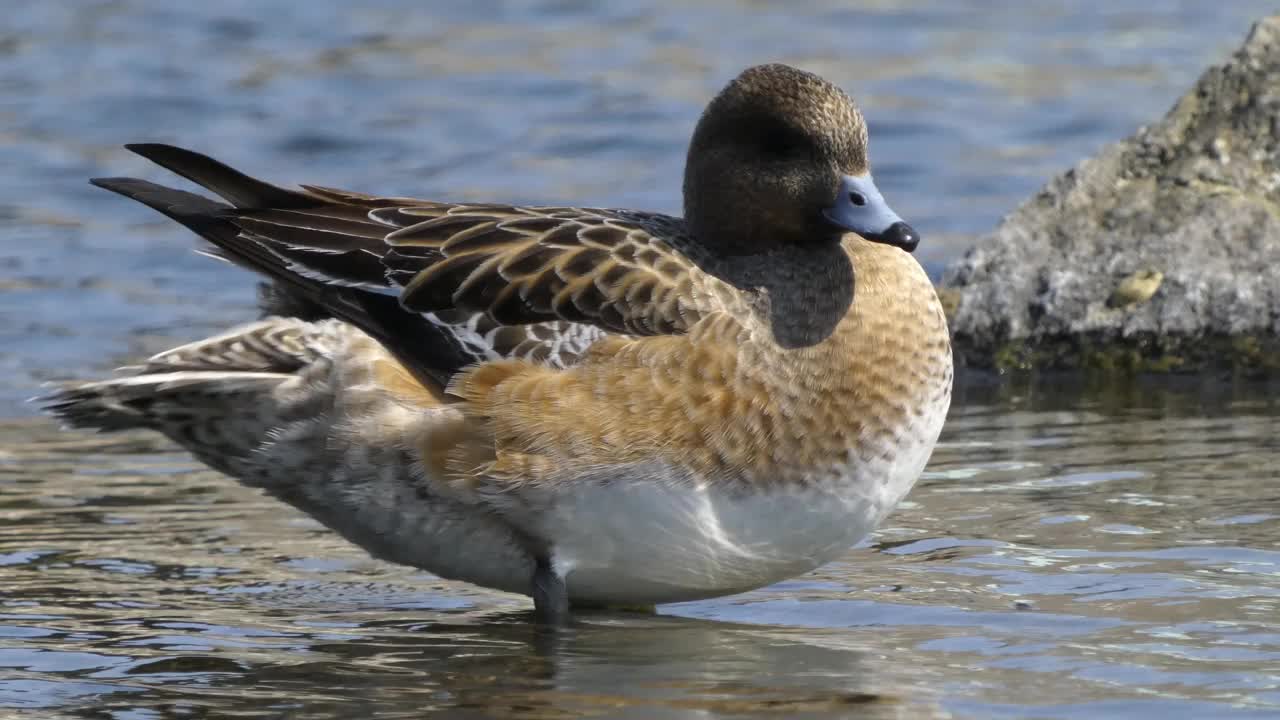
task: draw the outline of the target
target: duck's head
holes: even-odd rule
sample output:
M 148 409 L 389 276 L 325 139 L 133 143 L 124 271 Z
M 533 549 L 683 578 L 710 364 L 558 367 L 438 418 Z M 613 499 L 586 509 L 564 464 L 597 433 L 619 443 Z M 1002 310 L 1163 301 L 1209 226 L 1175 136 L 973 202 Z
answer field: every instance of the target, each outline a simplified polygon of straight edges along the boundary
M 918 234 L 891 209 L 872 180 L 867 155 L 868 132 L 864 119 L 846 92 L 817 76 L 779 63 L 748 68 L 732 81 L 709 103 L 698 123 L 689 148 L 684 181 L 685 216 L 694 237 L 710 252 L 728 256 L 755 255 L 788 246 L 833 246 L 849 231 L 870 241 L 889 244 L 912 252 L 919 240 Z

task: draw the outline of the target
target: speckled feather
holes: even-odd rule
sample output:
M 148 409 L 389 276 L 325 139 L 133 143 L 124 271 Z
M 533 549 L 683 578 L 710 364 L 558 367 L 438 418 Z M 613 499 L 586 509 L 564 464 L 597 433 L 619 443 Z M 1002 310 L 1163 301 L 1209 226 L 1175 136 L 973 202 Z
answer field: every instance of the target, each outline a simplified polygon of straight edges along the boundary
M 620 210 L 451 204 L 402 199 L 388 200 L 306 185 L 317 207 L 291 210 L 236 210 L 229 214 L 245 239 L 260 243 L 325 282 L 397 293 L 404 309 L 427 314 L 455 310 L 484 315 L 497 327 L 552 321 L 588 324 L 609 332 L 637 335 L 680 334 L 706 313 L 725 309 L 726 294 L 717 280 L 701 272 L 678 248 L 689 246 L 682 220 L 663 215 Z M 369 219 L 383 230 L 371 231 Z
M 158 144 L 130 148 L 223 197 L 230 205 L 138 180 L 111 178 L 96 183 L 158 209 L 212 242 L 216 253 L 277 282 L 274 297 L 325 321 L 274 318 L 156 356 L 129 377 L 68 387 L 47 400 L 49 409 L 74 424 L 110 429 L 138 426 L 163 431 L 207 462 L 308 512 L 375 555 L 490 587 L 530 593 L 534 564 L 551 561 L 575 602 L 665 602 L 741 591 L 802 572 L 835 556 L 875 526 L 913 484 L 934 445 L 949 403 L 952 367 L 942 306 L 919 264 L 900 249 L 832 232 L 820 214 L 842 174 L 867 172 L 865 125 L 847 95 L 816 77 L 781 65 L 745 71 L 710 104 L 695 133 L 686 174 L 686 220 L 633 211 L 467 204 L 378 197 L 314 186 L 296 192 L 263 183 L 197 153 Z

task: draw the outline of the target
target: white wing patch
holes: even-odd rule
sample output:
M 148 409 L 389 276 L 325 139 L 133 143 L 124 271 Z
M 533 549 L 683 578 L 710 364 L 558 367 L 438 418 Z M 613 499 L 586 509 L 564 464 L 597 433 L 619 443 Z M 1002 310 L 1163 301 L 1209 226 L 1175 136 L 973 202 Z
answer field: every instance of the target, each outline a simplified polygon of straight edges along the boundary
M 562 369 L 575 365 L 590 346 L 608 334 L 602 329 L 589 325 L 559 321 L 540 323 L 523 326 L 505 326 L 495 323 L 483 314 L 471 313 L 465 314 L 455 310 L 446 313 L 427 312 L 420 315 L 428 322 L 450 335 L 461 349 L 473 358 L 475 363 L 506 359 L 520 359 Z

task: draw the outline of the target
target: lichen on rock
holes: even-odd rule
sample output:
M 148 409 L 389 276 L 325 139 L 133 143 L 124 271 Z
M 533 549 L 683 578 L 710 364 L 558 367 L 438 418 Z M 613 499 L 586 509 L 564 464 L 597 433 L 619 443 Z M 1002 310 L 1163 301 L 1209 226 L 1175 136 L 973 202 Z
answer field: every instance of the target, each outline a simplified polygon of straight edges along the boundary
M 1242 47 L 1223 65 L 1210 67 L 1162 120 L 1107 148 L 1053 180 L 947 270 L 941 283 L 954 304 L 950 317 L 958 364 L 983 368 L 1099 368 L 1147 371 L 1195 371 L 1224 368 L 1271 375 L 1280 374 L 1280 19 L 1280 14 L 1257 22 Z

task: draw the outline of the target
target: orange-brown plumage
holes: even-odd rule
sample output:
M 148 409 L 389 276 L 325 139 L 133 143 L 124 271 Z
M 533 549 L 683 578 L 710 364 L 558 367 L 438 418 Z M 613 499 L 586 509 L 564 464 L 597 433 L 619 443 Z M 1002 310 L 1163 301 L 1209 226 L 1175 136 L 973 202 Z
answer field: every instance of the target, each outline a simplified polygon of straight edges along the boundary
M 467 400 L 468 411 L 490 426 L 498 454 L 493 474 L 518 482 L 544 481 L 538 470 L 568 463 L 632 462 L 658 457 L 718 481 L 757 484 L 800 482 L 815 468 L 841 463 L 851 444 L 862 443 L 868 452 L 902 426 L 914 407 L 950 385 L 950 349 L 943 313 L 927 278 L 914 261 L 900 251 L 851 238 L 843 245 L 868 278 L 838 329 L 823 343 L 800 351 L 783 351 L 766 343 L 752 343 L 753 322 L 728 315 L 711 316 L 692 326 L 686 335 L 599 342 L 579 365 L 563 371 L 523 362 L 492 363 L 458 376 L 451 391 Z M 906 327 L 931 340 L 924 346 Z
M 193 152 L 156 144 L 129 147 L 220 195 L 229 205 L 130 178 L 94 181 L 163 212 L 211 241 L 218 255 L 271 277 L 285 306 L 333 316 L 342 322 L 275 319 L 161 356 L 132 377 L 75 387 L 51 399 L 51 410 L 76 423 L 111 429 L 140 425 L 165 432 L 211 464 L 295 504 L 377 555 L 483 585 L 533 594 L 541 613 L 555 620 L 566 602 L 663 602 L 735 592 L 802 572 L 833 557 L 874 527 L 915 481 L 936 439 L 951 396 L 951 355 L 943 311 L 925 274 L 909 253 L 919 238 L 887 205 L 870 179 L 865 123 L 847 95 L 814 75 L 772 64 L 747 70 L 710 103 L 693 135 L 685 177 L 686 218 L 625 210 L 468 204 L 376 196 L 312 186 L 296 191 L 271 186 Z

